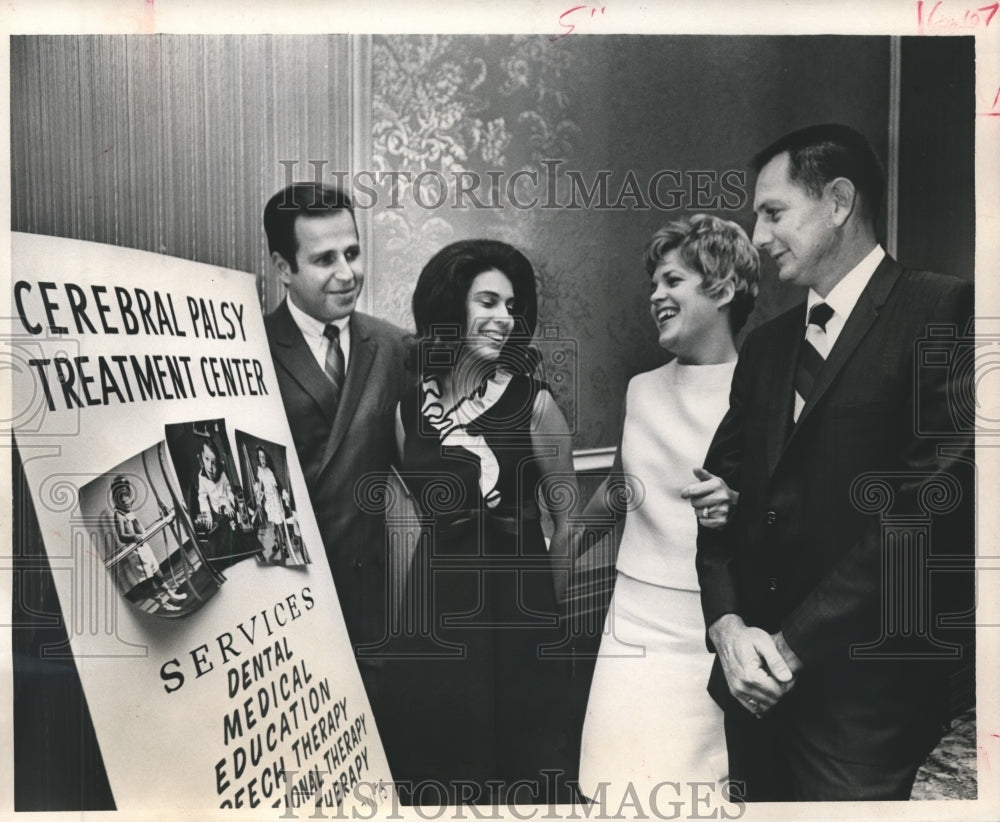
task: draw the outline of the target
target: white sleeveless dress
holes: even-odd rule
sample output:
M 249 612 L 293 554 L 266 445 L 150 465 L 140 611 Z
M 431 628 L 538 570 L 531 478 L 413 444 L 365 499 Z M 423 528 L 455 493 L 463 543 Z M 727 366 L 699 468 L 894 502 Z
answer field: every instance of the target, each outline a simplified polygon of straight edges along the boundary
M 689 501 L 680 498 L 681 489 L 697 480 L 692 469 L 701 466 L 714 432 L 728 408 L 729 389 L 735 363 L 686 367 L 673 362 L 635 377 L 629 385 L 621 450 L 623 470 L 636 483 L 642 502 L 628 512 L 617 562 L 618 575 L 591 688 L 581 747 L 580 788 L 586 797 L 604 800 L 611 814 L 630 790 L 646 808 L 656 786 L 666 782 L 680 783 L 682 797 L 693 780 L 721 784 L 727 777 L 727 759 L 722 712 L 705 690 L 714 657 L 707 651 L 695 563 L 697 520 Z M 679 796 L 667 785 L 656 793 L 661 805 Z

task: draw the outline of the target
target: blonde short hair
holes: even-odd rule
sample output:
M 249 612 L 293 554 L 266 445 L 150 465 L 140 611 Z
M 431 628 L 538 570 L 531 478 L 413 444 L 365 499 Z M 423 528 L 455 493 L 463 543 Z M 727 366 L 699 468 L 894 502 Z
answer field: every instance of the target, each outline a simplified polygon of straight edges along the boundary
M 759 254 L 744 231 L 737 223 L 707 214 L 697 214 L 671 222 L 654 234 L 644 250 L 643 256 L 647 273 L 651 276 L 667 254 L 676 249 L 686 265 L 703 277 L 702 290 L 710 296 L 716 295 L 731 281 L 734 287 L 734 296 L 730 305 L 729 317 L 733 333 L 739 332 L 751 312 L 758 292 Z

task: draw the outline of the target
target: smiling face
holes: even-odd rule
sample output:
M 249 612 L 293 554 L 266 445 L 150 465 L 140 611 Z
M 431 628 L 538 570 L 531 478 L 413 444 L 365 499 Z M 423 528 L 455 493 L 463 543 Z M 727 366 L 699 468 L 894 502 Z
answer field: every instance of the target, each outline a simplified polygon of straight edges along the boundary
M 802 185 L 789 177 L 789 154 L 782 153 L 770 160 L 760 171 L 755 190 L 754 209 L 757 215 L 753 238 L 754 245 L 768 253 L 777 265 L 780 280 L 820 290 L 824 283 L 824 274 L 836 269 L 829 264 L 835 245 L 835 230 L 833 222 L 834 203 L 829 186 L 819 197 L 815 197 Z
M 470 285 L 466 300 L 466 330 L 463 349 L 465 355 L 476 359 L 494 361 L 499 357 L 502 348 L 513 329 L 514 290 L 510 279 L 497 269 L 491 269 L 477 275 Z
M 703 276 L 685 265 L 677 249 L 673 249 L 665 254 L 650 278 L 650 312 L 659 332 L 659 345 L 676 355 L 680 364 L 699 364 L 717 361 L 717 351 L 733 339 L 727 313 L 721 309 L 725 297 L 708 295 L 702 290 Z
M 294 224 L 297 247 L 294 269 L 277 251 L 271 256 L 279 272 L 282 283 L 287 287 L 289 299 L 300 309 L 318 321 L 328 323 L 349 316 L 354 309 L 363 284 L 364 276 L 363 260 L 353 216 L 345 209 L 318 216 L 298 216 Z

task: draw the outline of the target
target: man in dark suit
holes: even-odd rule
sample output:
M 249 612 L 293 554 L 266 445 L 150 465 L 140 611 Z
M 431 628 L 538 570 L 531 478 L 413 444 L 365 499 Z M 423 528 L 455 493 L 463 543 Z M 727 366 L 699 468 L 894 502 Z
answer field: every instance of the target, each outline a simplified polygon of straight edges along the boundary
M 405 382 L 406 348 L 402 329 L 354 310 L 364 279 L 363 257 L 350 198 L 338 189 L 315 183 L 298 183 L 279 191 L 265 206 L 264 224 L 272 260 L 288 295 L 264 321 L 279 387 L 351 640 L 354 646 L 378 642 L 386 634 L 387 570 L 384 517 L 356 497 L 359 481 L 368 474 L 385 474 L 394 458 L 395 410 Z M 358 659 L 370 700 L 375 704 L 378 691 L 378 663 L 370 659 Z
M 921 368 L 920 343 L 936 326 L 956 338 L 966 332 L 973 308 L 973 284 L 955 278 L 902 268 L 879 247 L 874 229 L 884 183 L 881 168 L 865 138 L 844 125 L 806 127 L 783 138 L 757 156 L 754 244 L 775 259 L 781 281 L 809 287 L 807 301 L 749 334 L 734 375 L 730 408 L 714 438 L 704 466 L 739 492 L 738 504 L 725 528 L 699 530 L 697 563 L 710 648 L 718 654 L 708 688 L 725 712 L 731 777 L 746 800 L 908 799 L 917 769 L 938 738 L 947 714 L 947 681 L 956 647 L 935 637 L 937 615 L 963 593 L 963 586 L 930 587 L 919 562 L 929 548 L 971 555 L 971 437 L 953 423 L 958 385 L 948 383 L 949 368 Z

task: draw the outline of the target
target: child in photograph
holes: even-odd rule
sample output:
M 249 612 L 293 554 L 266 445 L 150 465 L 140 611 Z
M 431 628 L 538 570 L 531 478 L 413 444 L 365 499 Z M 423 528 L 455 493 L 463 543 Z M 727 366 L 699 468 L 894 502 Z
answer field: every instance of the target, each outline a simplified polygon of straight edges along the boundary
M 199 469 L 197 481 L 198 518 L 206 528 L 210 527 L 216 516 L 232 519 L 235 515 L 236 501 L 232 486 L 226 474 L 222 469 L 221 462 L 217 448 L 211 439 L 205 439 L 198 450 L 198 461 Z
M 287 492 L 283 490 L 274 472 L 271 460 L 264 448 L 258 444 L 256 449 L 257 463 L 255 467 L 255 492 L 258 504 L 263 510 L 267 521 L 273 529 L 274 541 L 270 560 L 289 559 L 289 554 L 286 533 L 283 532 L 283 526 L 286 520 L 283 497 L 287 496 Z
M 117 475 L 111 483 L 112 513 L 116 536 L 122 548 L 134 546 L 129 556 L 132 566 L 140 577 L 140 584 L 135 588 L 146 588 L 164 611 L 177 611 L 182 610 L 176 603 L 187 599 L 187 595 L 168 585 L 159 569 L 159 563 L 149 545 L 144 542 L 145 528 L 131 509 L 136 494 L 129 480 L 122 475 Z M 172 514 L 164 509 L 163 516 L 172 518 Z

